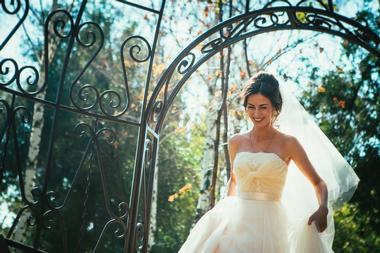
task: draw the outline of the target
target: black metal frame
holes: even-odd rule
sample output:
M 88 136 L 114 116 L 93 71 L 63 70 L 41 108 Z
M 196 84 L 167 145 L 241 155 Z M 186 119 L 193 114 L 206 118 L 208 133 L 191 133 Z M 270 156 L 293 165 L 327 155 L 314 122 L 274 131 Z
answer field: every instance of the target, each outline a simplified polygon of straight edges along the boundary
M 39 86 L 39 71 L 32 66 L 19 66 L 13 58 L 0 59 L 0 75 L 5 76 L 10 75 L 11 70 L 6 64 L 13 66 L 14 72 L 6 83 L 0 83 L 0 91 L 13 96 L 11 104 L 0 98 L 0 113 L 5 114 L 7 124 L 0 128 L 0 140 L 14 138 L 17 145 L 16 116 L 21 116 L 26 122 L 30 122 L 30 114 L 25 107 L 15 107 L 14 102 L 16 97 L 30 100 L 52 108 L 54 112 L 48 151 L 48 163 L 42 190 L 35 189 L 40 197 L 37 201 L 31 202 L 25 197 L 23 176 L 18 165 L 19 186 L 25 207 L 20 210 L 9 233 L 0 242 L 11 247 L 17 247 L 26 252 L 31 248 L 36 252 L 43 252 L 39 244 L 39 237 L 43 228 L 43 221 L 46 216 L 58 213 L 65 205 L 55 206 L 50 202 L 55 193 L 47 191 L 49 174 L 51 169 L 52 152 L 57 126 L 57 112 L 61 110 L 89 116 L 94 119 L 93 125 L 78 122 L 77 128 L 84 129 L 90 137 L 82 162 L 90 153 L 94 155 L 102 176 L 103 190 L 105 202 L 110 202 L 104 182 L 102 164 L 99 153 L 98 137 L 106 133 L 114 139 L 116 134 L 107 127 L 100 128 L 97 122 L 103 119 L 139 127 L 138 145 L 135 160 L 131 197 L 128 204 L 124 201 L 118 204 L 123 213 L 115 214 L 106 206 L 110 219 L 104 227 L 94 248 L 94 253 L 100 243 L 104 231 L 112 224 L 122 227 L 122 233 L 117 235 L 124 238 L 124 252 L 146 252 L 149 227 L 149 218 L 151 206 L 153 180 L 159 145 L 159 134 L 164 122 L 165 117 L 174 99 L 189 77 L 204 63 L 218 52 L 235 43 L 258 34 L 281 30 L 308 30 L 336 35 L 361 46 L 380 59 L 380 37 L 370 29 L 364 20 L 353 20 L 334 12 L 332 0 L 326 5 L 321 1 L 313 1 L 313 6 L 309 6 L 310 1 L 301 0 L 295 6 L 284 0 L 272 1 L 259 10 L 250 11 L 222 22 L 205 32 L 188 45 L 173 61 L 163 73 L 152 94 L 148 93 L 157 41 L 166 1 L 162 1 L 160 10 L 156 10 L 128 1 L 120 0 L 116 1 L 159 15 L 152 44 L 142 36 L 130 36 L 122 45 L 120 53 L 125 82 L 125 95 L 127 100 L 122 108 L 122 97 L 115 91 L 108 90 L 101 93 L 92 85 L 81 86 L 78 93 L 70 92 L 70 98 L 73 106 L 61 105 L 61 98 L 64 79 L 74 42 L 85 48 L 96 48 L 95 53 L 71 85 L 72 92 L 81 77 L 102 48 L 104 39 L 102 28 L 94 22 L 80 22 L 88 0 L 83 0 L 75 20 L 66 10 L 54 10 L 47 18 L 45 24 L 45 60 L 44 67 L 45 73 L 49 73 L 48 58 L 49 48 L 48 39 L 51 35 L 69 39 L 68 47 L 61 72 L 61 79 L 58 84 L 59 89 L 55 102 L 39 99 L 36 95 L 45 89 L 46 80 Z M 126 43 L 131 40 L 138 40 L 140 44 L 133 45 L 129 50 L 131 58 L 137 62 L 148 62 L 141 118 L 139 122 L 128 118 L 129 100 L 128 79 L 123 54 Z M 37 222 L 36 226 L 37 234 L 32 247 L 9 240 L 22 213 L 26 209 L 32 210 Z M 25 0 L 24 12 L 21 17 L 20 21 L 0 44 L 1 51 L 28 15 L 29 1 Z M 75 99 L 84 99 L 86 91 L 95 91 L 96 96 L 92 105 L 84 107 L 77 104 Z M 30 86 L 38 87 L 31 91 L 25 90 L 21 84 L 21 73 L 27 69 L 32 70 L 34 77 L 29 75 L 26 81 Z M 16 5 L 13 12 L 6 7 L 6 0 L 1 0 L 1 6 L 7 15 L 16 15 L 21 9 L 21 0 L 12 2 Z M 113 96 L 119 102 L 115 105 L 110 105 L 116 112 L 111 114 L 106 108 L 106 96 Z M 148 55 L 141 60 L 133 53 L 141 50 L 141 43 L 145 45 Z M 85 41 L 80 35 L 88 26 L 93 29 Z M 182 75 L 173 85 L 171 82 L 173 74 Z M 4 162 L 2 158 L 0 170 L 0 180 L 3 174 Z M 63 33 L 60 28 L 69 25 L 69 30 Z M 100 108 L 101 113 L 93 111 L 95 107 Z M 8 87 L 15 82 L 17 89 Z M 20 152 L 16 144 L 15 155 Z M 53 35 L 49 28 L 53 24 Z M 301 12 L 303 17 L 298 17 Z

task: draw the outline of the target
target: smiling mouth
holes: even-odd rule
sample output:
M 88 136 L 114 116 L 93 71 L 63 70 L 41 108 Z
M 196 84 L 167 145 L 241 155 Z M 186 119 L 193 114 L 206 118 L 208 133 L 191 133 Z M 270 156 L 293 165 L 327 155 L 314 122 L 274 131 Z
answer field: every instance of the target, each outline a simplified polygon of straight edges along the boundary
M 254 118 L 252 119 L 256 122 L 261 122 L 263 119 L 264 118 L 258 119 Z

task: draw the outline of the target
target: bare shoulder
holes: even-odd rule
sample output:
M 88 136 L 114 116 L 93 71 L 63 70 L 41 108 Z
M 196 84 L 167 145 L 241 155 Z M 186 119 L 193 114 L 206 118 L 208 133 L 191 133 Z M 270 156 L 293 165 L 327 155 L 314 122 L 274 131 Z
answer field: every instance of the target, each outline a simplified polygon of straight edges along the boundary
M 293 144 L 296 142 L 298 142 L 296 137 L 295 136 L 283 133 L 282 132 L 283 138 L 286 143 Z
M 277 131 L 277 137 L 280 142 L 281 143 L 287 148 L 291 147 L 293 145 L 297 142 L 298 142 L 296 138 L 296 137 L 293 136 L 282 132 L 281 131 Z
M 229 140 L 231 142 L 236 142 L 240 141 L 243 137 L 244 133 L 237 133 L 233 135 L 232 135 Z
M 285 134 L 283 134 L 283 136 L 284 146 L 285 146 L 287 150 L 291 151 L 298 150 L 300 148 L 302 148 L 300 143 L 296 137 L 291 135 Z
M 231 146 L 236 146 L 245 138 L 244 133 L 239 133 L 232 135 L 228 141 L 228 145 Z
M 274 134 L 275 139 L 280 140 L 286 140 L 284 139 L 288 138 L 289 135 L 286 134 L 277 129 L 273 130 L 275 131 L 275 136 Z

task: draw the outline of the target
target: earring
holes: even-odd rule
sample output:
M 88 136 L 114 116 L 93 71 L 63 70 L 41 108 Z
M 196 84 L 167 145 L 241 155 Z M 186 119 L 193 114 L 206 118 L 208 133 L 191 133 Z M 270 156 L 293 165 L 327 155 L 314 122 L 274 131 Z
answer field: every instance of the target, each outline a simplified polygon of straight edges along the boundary
M 273 118 L 272 116 L 271 125 L 273 125 L 275 127 L 279 128 L 279 126 L 280 126 L 277 120 L 278 118 L 278 114 L 277 112 Z M 277 124 L 274 123 L 276 123 L 277 121 Z
M 276 112 L 274 109 L 273 114 L 271 119 L 271 123 L 273 126 L 273 124 L 276 120 L 278 116 L 277 110 Z

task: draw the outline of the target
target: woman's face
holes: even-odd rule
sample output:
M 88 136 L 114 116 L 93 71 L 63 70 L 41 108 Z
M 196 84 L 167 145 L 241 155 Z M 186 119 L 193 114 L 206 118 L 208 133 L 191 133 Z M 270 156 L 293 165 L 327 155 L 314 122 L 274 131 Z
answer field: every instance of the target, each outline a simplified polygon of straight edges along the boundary
M 255 94 L 253 94 L 248 97 L 247 102 L 247 106 L 245 110 L 247 114 L 253 123 L 255 127 L 264 127 L 270 125 L 271 125 L 275 112 L 275 110 L 270 100 L 266 97 L 259 93 Z

